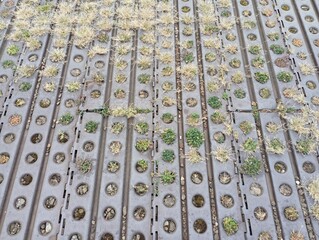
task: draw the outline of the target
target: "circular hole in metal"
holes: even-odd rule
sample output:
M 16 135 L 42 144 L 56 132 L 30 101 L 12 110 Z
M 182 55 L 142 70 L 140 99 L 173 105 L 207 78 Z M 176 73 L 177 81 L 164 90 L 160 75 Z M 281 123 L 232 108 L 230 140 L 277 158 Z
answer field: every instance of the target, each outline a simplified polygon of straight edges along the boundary
M 165 195 L 163 199 L 163 203 L 166 207 L 170 208 L 174 206 L 176 202 L 176 200 L 175 196 L 171 194 L 166 194 L 168 195 Z
M 93 151 L 94 147 L 94 143 L 92 141 L 88 141 L 83 144 L 83 149 L 85 152 L 89 152 Z
M 51 103 L 51 100 L 47 98 L 43 99 L 42 99 L 39 104 L 41 106 L 39 107 L 45 108 L 49 107 Z
M 198 194 L 197 194 L 193 196 L 192 201 L 193 205 L 198 208 L 202 207 L 203 205 L 204 207 L 205 202 L 204 197 L 202 195 Z
M 8 77 L 7 75 L 0 75 L 0 83 L 5 83 L 7 81 Z
M 84 218 L 86 213 L 84 208 L 82 207 L 78 207 L 74 209 L 73 214 L 73 218 L 76 220 L 80 220 Z
M 285 163 L 280 161 L 278 162 L 276 162 L 274 166 L 274 169 L 277 171 L 275 172 L 281 173 L 285 173 L 287 171 L 287 167 Z
M 310 27 L 309 30 L 310 33 L 314 34 L 318 34 L 318 29 L 315 27 Z
M 83 56 L 79 55 L 77 55 L 73 58 L 74 62 L 79 63 L 83 61 Z
M 32 55 L 29 55 L 28 59 L 30 62 L 34 62 L 38 60 L 38 55 L 34 54 L 30 54 Z
M 119 154 L 121 150 L 122 146 L 122 145 L 120 141 L 112 141 L 109 146 L 109 148 L 112 154 Z
M 195 107 L 197 104 L 197 100 L 194 98 L 188 98 L 186 101 L 187 106 L 190 107 Z
M 20 180 L 20 184 L 25 186 L 29 185 L 32 181 L 33 179 L 31 175 L 29 174 L 25 174 L 21 176 Z
M 18 114 L 14 114 L 10 116 L 9 119 L 9 124 L 12 126 L 16 126 L 20 124 L 22 120 L 22 116 Z
M 285 20 L 289 22 L 293 22 L 294 20 L 294 18 L 292 16 L 288 15 L 289 16 L 285 16 Z
M 96 62 L 95 63 L 95 67 L 98 69 L 100 69 L 104 67 L 105 66 L 105 62 L 103 61 L 98 61 Z
M 196 89 L 196 84 L 191 82 L 187 82 L 184 86 L 184 89 L 189 92 L 195 91 Z
M 43 137 L 42 136 L 40 133 L 37 133 L 31 136 L 31 142 L 35 144 L 40 143 L 41 142 Z
M 4 164 L 8 162 L 10 160 L 10 156 L 9 153 L 5 152 L 4 153 L 0 153 L 0 164 Z
M 61 152 L 59 152 L 55 154 L 54 157 L 54 162 L 58 164 L 63 163 L 65 159 L 65 154 Z
M 15 3 L 13 0 L 8 0 L 5 2 L 5 6 L 8 8 L 13 7 Z
M 35 121 L 37 125 L 44 125 L 45 124 L 47 120 L 46 116 L 41 115 L 37 117 Z
M 57 141 L 60 143 L 65 143 L 69 140 L 69 136 L 68 133 L 64 132 L 59 132 L 57 137 Z
M 202 219 L 199 219 L 195 220 L 195 221 L 193 225 L 194 229 L 197 233 L 201 233 L 200 234 L 205 232 L 207 230 L 207 226 L 206 222 Z
M 203 180 L 203 177 L 201 173 L 197 172 L 193 172 L 191 175 L 191 181 L 196 184 L 200 184 Z
M 290 8 L 290 6 L 286 4 L 282 4 L 284 5 L 281 5 L 281 9 L 285 11 L 288 11 Z
M 14 207 L 19 210 L 23 209 L 26 205 L 26 198 L 24 197 L 19 197 L 15 200 Z
M 110 220 L 114 218 L 116 214 L 116 212 L 114 208 L 112 207 L 107 207 L 104 211 L 103 216 L 105 220 Z
M 149 94 L 146 90 L 143 90 L 139 91 L 139 97 L 144 99 L 148 97 L 149 95 Z
M 265 208 L 261 207 L 256 207 L 254 210 L 254 214 L 255 218 L 261 221 L 263 221 L 267 219 L 267 210 L 266 212 Z
M 264 99 L 268 99 L 271 95 L 271 91 L 267 88 L 263 88 L 259 90 L 259 95 Z
M 314 18 L 313 17 L 308 15 L 308 16 L 305 17 L 305 20 L 308 22 L 313 22 L 314 20 Z
M 225 172 L 221 172 L 219 175 L 219 179 L 220 183 L 225 184 L 229 184 L 231 181 L 231 177 L 229 173 L 224 171 Z
M 295 221 L 299 218 L 299 214 L 296 208 L 292 206 L 288 206 L 290 207 L 286 207 L 284 210 L 284 214 L 285 218 L 291 221 Z
M 214 133 L 213 136 L 214 140 L 218 143 L 220 143 L 218 144 L 224 143 L 226 138 L 224 133 L 220 131 L 218 131 Z
M 301 9 L 305 11 L 309 11 L 309 9 L 310 9 L 308 5 L 303 5 L 302 4 Z
M 315 172 L 316 169 L 315 168 L 314 164 L 308 161 L 307 161 L 303 163 L 302 167 L 304 171 L 310 174 Z
M 148 190 L 148 186 L 144 183 L 138 183 L 134 186 L 134 190 L 137 195 L 142 196 L 146 194 Z
M 100 240 L 114 240 L 114 238 L 112 234 L 108 233 L 104 233 L 101 237 Z
M 163 224 L 163 228 L 165 232 L 170 233 L 174 232 L 176 229 L 176 225 L 175 221 L 171 219 L 166 219 L 168 220 L 165 220 Z
M 53 186 L 55 186 L 59 184 L 61 180 L 61 175 L 60 175 L 56 173 L 56 174 L 51 175 L 49 178 L 49 184 Z
M 311 82 L 310 80 L 306 82 L 307 87 L 312 90 L 316 88 L 316 83 L 312 81 Z
M 75 106 L 75 102 L 74 99 L 67 99 L 65 102 L 65 107 L 70 108 L 74 107 Z
M 251 40 L 249 41 L 253 41 L 257 40 L 257 36 L 255 34 L 251 33 L 247 35 L 247 39 Z
M 138 171 L 136 172 L 143 173 L 148 169 L 148 162 L 146 160 L 140 159 L 142 160 L 138 160 L 135 166 L 135 169 Z
M 8 227 L 8 231 L 9 235 L 15 235 L 20 232 L 22 226 L 20 222 L 16 221 L 12 222 L 11 222 Z
M 36 153 L 32 152 L 33 153 L 29 153 L 26 157 L 26 159 L 25 159 L 27 163 L 31 164 L 35 163 L 38 159 L 38 155 Z
M 101 92 L 98 90 L 92 90 L 90 94 L 90 97 L 94 99 L 96 99 L 100 97 L 101 96 Z
M 298 32 L 298 29 L 294 27 L 290 27 L 288 30 L 290 33 L 295 34 Z
M 73 77 L 77 77 L 81 74 L 81 70 L 77 68 L 73 68 L 70 72 Z
M 285 184 L 281 184 L 279 187 L 279 191 L 282 195 L 286 196 L 290 196 L 292 193 L 292 189 L 289 185 L 284 183 Z
M 220 201 L 223 207 L 228 208 L 230 208 L 234 206 L 234 200 L 232 196 L 228 194 L 225 194 L 220 197 Z
M 117 184 L 116 184 L 112 182 L 113 183 L 110 183 L 106 186 L 105 191 L 107 195 L 112 196 L 116 195 L 118 190 L 118 188 Z
M 144 208 L 140 206 L 138 207 L 136 207 L 133 212 L 133 214 L 134 218 L 138 221 L 140 221 L 144 219 L 146 215 L 146 211 L 145 208 Z
M 311 103 L 317 106 L 319 106 L 319 97 L 318 96 L 314 96 L 312 97 L 311 98 Z
M 235 34 L 231 33 L 227 33 L 226 35 L 226 39 L 229 41 L 235 41 L 237 37 Z
M 71 234 L 71 235 L 69 239 L 70 240 L 82 240 L 82 236 L 78 233 L 75 233 Z
M 248 10 L 244 10 L 243 12 L 242 10 L 242 14 L 244 17 L 248 17 L 252 15 L 252 12 Z
M 116 173 L 120 168 L 120 163 L 116 161 L 110 161 L 107 166 L 107 170 L 112 173 Z
M 126 97 L 126 92 L 122 89 L 117 89 L 114 93 L 115 98 L 120 99 L 122 99 Z
M 89 190 L 89 187 L 87 183 L 82 183 L 78 185 L 76 189 L 77 194 L 81 196 L 86 194 Z
M 15 141 L 15 134 L 13 133 L 9 133 L 5 135 L 4 138 L 4 143 L 9 144 Z
M 132 240 L 145 240 L 145 236 L 141 233 L 137 233 L 133 235 Z
M 44 204 L 47 209 L 51 209 L 55 207 L 57 203 L 57 201 L 56 197 L 52 196 L 50 196 L 46 198 L 44 202 Z
M 251 184 L 249 189 L 250 193 L 254 196 L 261 196 L 263 194 L 263 190 L 262 186 L 258 183 L 255 182 Z

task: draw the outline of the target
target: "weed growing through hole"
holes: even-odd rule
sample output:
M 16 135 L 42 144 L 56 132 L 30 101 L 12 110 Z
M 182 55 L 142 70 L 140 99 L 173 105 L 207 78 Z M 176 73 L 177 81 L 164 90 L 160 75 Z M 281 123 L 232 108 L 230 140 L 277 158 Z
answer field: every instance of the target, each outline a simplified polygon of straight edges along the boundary
M 266 148 L 269 153 L 280 154 L 284 154 L 285 150 L 286 149 L 284 145 L 281 141 L 281 140 L 277 138 L 274 138 L 270 140 L 266 140 Z
M 223 163 L 226 162 L 231 159 L 232 153 L 232 149 L 228 147 L 224 146 L 219 146 L 215 149 L 217 150 L 212 151 L 213 156 L 219 161 Z
M 237 221 L 233 218 L 229 216 L 222 219 L 224 220 L 222 222 L 223 228 L 228 236 L 233 235 L 237 232 L 239 227 L 238 228 L 238 224 Z
M 84 159 L 80 158 L 76 161 L 76 165 L 78 169 L 82 174 L 86 174 L 90 172 L 92 169 L 92 165 L 93 165 L 91 160 L 87 159 Z
M 256 157 L 255 156 L 251 156 L 244 160 L 244 161 L 242 165 L 241 164 L 241 169 L 240 169 L 242 173 L 253 177 L 256 176 L 261 173 L 262 162 Z
M 85 131 L 88 133 L 95 133 L 98 127 L 98 124 L 100 123 L 93 121 L 88 121 L 85 125 Z
M 17 45 L 11 44 L 7 47 L 6 51 L 8 54 L 9 55 L 14 56 L 18 54 L 20 49 Z
M 73 120 L 74 119 L 73 115 L 69 112 L 66 113 L 59 118 L 58 123 L 61 123 L 62 125 L 66 125 L 70 124 Z
M 176 177 L 176 173 L 172 171 L 168 170 L 163 170 L 165 171 L 161 173 L 160 176 L 161 182 L 164 184 L 171 184 L 175 181 Z

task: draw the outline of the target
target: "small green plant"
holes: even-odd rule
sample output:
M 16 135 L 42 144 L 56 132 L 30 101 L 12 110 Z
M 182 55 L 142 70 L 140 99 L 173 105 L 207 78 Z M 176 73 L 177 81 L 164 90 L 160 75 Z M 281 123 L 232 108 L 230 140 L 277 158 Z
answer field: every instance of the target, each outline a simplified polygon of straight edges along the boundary
M 111 127 L 111 132 L 115 134 L 120 134 L 124 128 L 124 123 L 118 122 L 114 122 Z
M 172 122 L 173 122 L 174 118 L 173 114 L 169 113 L 164 113 L 161 118 L 164 123 L 168 124 Z
M 283 82 L 285 83 L 290 82 L 293 78 L 292 74 L 290 72 L 282 71 L 278 73 L 277 76 L 278 80 Z
M 25 92 L 29 90 L 30 88 L 31 90 L 32 84 L 28 82 L 22 82 L 19 86 L 19 90 L 23 92 Z
M 243 150 L 246 152 L 251 153 L 256 152 L 257 148 L 258 148 L 258 144 L 257 140 L 255 140 L 249 137 L 250 138 L 246 139 L 242 145 Z
M 222 106 L 222 102 L 221 101 L 217 96 L 212 96 L 214 97 L 210 97 L 208 100 L 208 105 L 214 109 L 218 109 Z
M 136 164 L 136 169 L 140 172 L 145 172 L 148 168 L 148 161 L 143 159 L 139 160 L 138 160 Z
M 186 121 L 188 125 L 192 126 L 196 126 L 200 124 L 200 115 L 197 113 L 192 113 L 188 115 Z
M 92 121 L 88 121 L 85 125 L 85 131 L 88 133 L 95 133 L 98 127 L 98 122 Z
M 162 160 L 166 162 L 173 162 L 175 158 L 175 154 L 173 150 L 165 149 L 162 153 Z
M 261 171 L 262 163 L 258 158 L 254 156 L 251 156 L 244 160 L 243 164 L 242 164 L 240 169 L 242 173 L 254 177 L 252 176 L 257 176 Z
M 216 60 L 216 55 L 214 53 L 210 52 L 208 53 L 206 53 L 205 56 L 205 60 L 208 62 L 214 62 L 212 61 Z
M 54 77 L 57 76 L 58 72 L 59 72 L 59 68 L 55 66 L 47 66 L 41 73 L 42 76 L 50 78 L 50 77 Z
M 275 138 L 271 139 L 270 141 L 266 141 L 266 148 L 268 152 L 276 154 L 283 154 L 285 152 L 285 148 L 284 144 L 279 140 L 281 139 Z
M 69 92 L 74 92 L 78 91 L 81 87 L 81 83 L 78 81 L 71 81 L 73 82 L 68 82 L 70 83 L 65 84 L 65 86 Z
M 226 101 L 228 100 L 229 96 L 227 92 L 224 92 L 222 95 L 222 99 Z
M 240 84 L 244 81 L 244 77 L 242 73 L 241 72 L 238 72 L 234 73 L 231 77 L 232 82 L 236 84 Z
M 276 54 L 283 54 L 285 50 L 284 49 L 281 45 L 276 44 L 272 44 L 270 47 L 271 50 Z
M 79 171 L 83 174 L 89 173 L 91 171 L 92 167 L 92 161 L 87 159 L 79 159 L 76 161 L 76 165 Z
M 219 161 L 223 163 L 228 161 L 231 157 L 232 156 L 232 152 L 231 148 L 227 148 L 223 146 L 219 146 L 216 148 L 217 149 L 212 152 L 214 157 Z
M 171 129 L 167 128 L 166 130 L 165 128 L 161 134 L 161 138 L 165 144 L 171 145 L 175 142 L 176 138 L 176 133 Z
M 151 78 L 152 77 L 148 74 L 142 74 L 138 76 L 138 81 L 142 84 L 148 84 L 150 82 Z
M 247 121 L 244 121 L 240 123 L 239 126 L 239 127 L 241 130 L 245 135 L 249 134 L 252 130 L 253 128 L 253 124 L 251 122 Z
M 60 117 L 61 118 L 57 121 L 63 125 L 67 125 L 71 123 L 72 122 L 74 118 L 72 114 L 69 112 L 66 113 Z
M 202 132 L 199 130 L 195 128 L 191 128 L 186 131 L 186 141 L 188 145 L 192 147 L 197 148 L 201 146 L 204 140 L 204 136 Z
M 266 36 L 272 41 L 276 41 L 279 40 L 280 35 L 278 34 L 280 33 L 272 32 L 274 33 L 270 33 Z
M 6 69 L 10 68 L 14 70 L 15 68 L 16 70 L 16 64 L 11 60 L 5 60 L 2 64 L 3 68 Z
M 52 81 L 51 82 L 47 82 L 43 85 L 43 89 L 47 92 L 52 92 L 54 91 L 56 87 L 56 83 Z
M 6 53 L 7 52 L 8 55 L 10 55 L 14 56 L 18 54 L 20 49 L 17 45 L 11 44 L 7 47 Z
M 187 52 L 183 57 L 183 61 L 187 64 L 193 62 L 194 61 L 194 57 L 192 52 Z
M 160 178 L 162 183 L 165 184 L 171 184 L 175 181 L 176 177 L 176 173 L 172 171 L 166 170 L 160 174 Z
M 232 217 L 228 217 L 230 216 L 223 218 L 222 224 L 223 226 L 223 228 L 228 236 L 233 235 L 237 232 L 239 228 L 238 225 L 237 221 Z
M 246 93 L 245 90 L 244 90 L 241 88 L 234 90 L 234 96 L 239 99 L 242 99 L 246 97 Z
M 137 151 L 141 152 L 145 152 L 150 149 L 152 145 L 152 141 L 149 139 L 144 138 L 140 139 L 137 139 L 135 146 L 135 147 L 137 150 Z
M 297 151 L 298 152 L 302 154 L 307 155 L 311 153 L 315 153 L 316 151 L 316 146 L 317 148 L 316 142 L 312 139 L 307 138 L 305 139 L 301 139 L 297 141 L 295 146 Z
M 284 210 L 284 214 L 287 219 L 291 221 L 294 221 L 298 219 L 299 218 L 299 214 L 295 207 L 291 206 L 287 207 Z
M 317 203 L 319 203 L 319 177 L 317 177 L 315 178 L 309 182 L 309 183 L 306 188 L 309 193 L 310 197 Z
M 263 48 L 259 45 L 254 45 L 250 46 L 248 51 L 252 54 L 256 55 L 260 54 L 260 53 L 262 49 Z
M 257 82 L 264 84 L 265 83 L 269 80 L 269 74 L 265 72 L 255 72 L 254 76 Z
M 263 68 L 265 63 L 265 59 L 263 57 L 259 56 L 257 57 L 253 59 L 252 59 L 251 63 L 253 67 L 262 69 Z
M 222 113 L 219 111 L 215 111 L 211 116 L 211 121 L 216 124 L 220 124 L 226 121 L 226 116 Z
M 229 65 L 233 68 L 239 68 L 241 64 L 241 61 L 239 59 L 235 58 L 234 58 L 230 60 Z
M 149 126 L 147 122 L 140 122 L 136 124 L 134 128 L 138 133 L 143 135 L 147 134 L 149 130 Z

